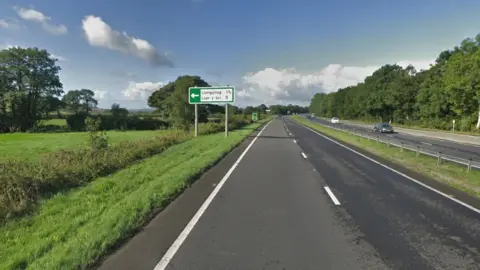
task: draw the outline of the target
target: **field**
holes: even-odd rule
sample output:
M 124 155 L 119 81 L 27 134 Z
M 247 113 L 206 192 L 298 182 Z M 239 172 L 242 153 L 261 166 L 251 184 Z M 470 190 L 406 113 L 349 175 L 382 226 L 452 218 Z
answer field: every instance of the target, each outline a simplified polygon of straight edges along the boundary
M 201 136 L 170 147 L 162 153 L 146 159 L 108 176 L 98 178 L 81 188 L 59 194 L 52 198 L 42 201 L 36 214 L 18 219 L 11 220 L 0 228 L 0 269 L 80 269 L 93 264 L 120 241 L 126 238 L 149 219 L 151 213 L 166 206 L 173 197 L 187 187 L 194 178 L 222 157 L 261 125 L 257 123 L 232 131 L 226 139 L 223 133 Z
M 293 119 L 302 124 L 318 131 L 326 135 L 366 150 L 385 159 L 401 164 L 407 168 L 425 175 L 436 180 L 468 193 L 480 199 L 480 171 L 474 170 L 467 172 L 465 166 L 460 166 L 456 164 L 445 162 L 441 165 L 437 166 L 437 159 L 429 156 L 421 155 L 418 158 L 415 153 L 410 151 L 401 152 L 400 148 L 390 147 L 384 144 L 378 144 L 374 141 L 324 127 L 324 126 L 311 122 L 300 116 L 292 116 Z
M 66 149 L 86 147 L 87 145 L 88 133 L 84 132 L 72 132 L 68 133 L 22 133 L 0 134 L 0 154 L 1 152 L 0 161 L 9 158 L 34 159 L 38 158 L 43 153 L 47 153 L 57 151 L 61 149 Z M 144 138 L 149 138 L 161 135 L 166 131 L 161 130 L 157 131 L 108 131 L 109 143 L 113 145 L 121 141 L 136 140 Z

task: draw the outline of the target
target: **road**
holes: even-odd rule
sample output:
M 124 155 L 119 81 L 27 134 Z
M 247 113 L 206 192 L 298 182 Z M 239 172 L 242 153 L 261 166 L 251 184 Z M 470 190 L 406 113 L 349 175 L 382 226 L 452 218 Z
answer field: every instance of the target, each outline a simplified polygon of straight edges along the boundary
M 373 124 L 371 128 L 362 127 L 357 125 L 351 125 L 343 123 L 339 123 L 333 124 L 323 119 L 314 118 L 309 120 L 319 123 L 343 129 L 354 130 L 367 134 L 378 136 L 384 141 L 388 139 L 393 143 L 400 144 L 401 141 L 406 145 L 414 147 L 418 146 L 422 149 L 428 150 L 434 153 L 443 152 L 441 153 L 448 156 L 457 157 L 466 160 L 471 159 L 476 162 L 480 162 L 480 146 L 476 145 L 464 144 L 445 140 L 416 136 L 403 133 L 385 134 L 387 133 L 373 133 Z
M 288 119 L 276 119 L 268 124 L 258 137 L 249 141 L 250 147 L 241 146 L 243 153 L 234 152 L 200 179 L 141 232 L 117 252 L 106 259 L 99 268 L 120 270 L 127 269 L 296 269 L 480 269 L 480 211 L 463 206 L 347 149 Z

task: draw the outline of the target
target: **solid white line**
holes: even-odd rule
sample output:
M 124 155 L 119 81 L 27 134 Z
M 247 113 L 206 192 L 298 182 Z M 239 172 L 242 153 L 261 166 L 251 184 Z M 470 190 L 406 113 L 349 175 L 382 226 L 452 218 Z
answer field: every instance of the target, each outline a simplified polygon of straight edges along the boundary
M 475 207 L 470 205 L 455 198 L 451 197 L 447 194 L 442 192 L 411 177 L 392 168 L 369 157 L 334 140 L 312 129 L 297 122 L 297 124 L 305 128 L 326 139 L 344 148 L 349 150 L 362 157 L 389 170 L 402 176 L 407 179 L 412 181 L 419 185 L 420 185 L 436 193 L 457 203 L 479 214 L 480 214 L 480 209 L 475 208 Z
M 301 153 L 304 158 L 306 159 L 307 157 L 303 152 Z
M 293 140 L 294 143 L 297 143 L 296 140 Z
M 432 146 L 432 144 L 431 143 L 423 142 L 419 142 L 423 144 Z
M 340 205 L 340 202 L 339 201 L 333 193 L 328 186 L 325 186 L 324 188 L 330 197 L 332 201 L 333 201 L 335 205 Z
M 164 270 L 168 265 L 178 250 L 201 217 L 215 197 L 238 165 L 243 158 L 261 134 L 266 128 L 273 120 L 267 123 L 243 152 L 212 192 L 195 214 L 190 221 L 186 226 L 155 267 L 154 270 Z

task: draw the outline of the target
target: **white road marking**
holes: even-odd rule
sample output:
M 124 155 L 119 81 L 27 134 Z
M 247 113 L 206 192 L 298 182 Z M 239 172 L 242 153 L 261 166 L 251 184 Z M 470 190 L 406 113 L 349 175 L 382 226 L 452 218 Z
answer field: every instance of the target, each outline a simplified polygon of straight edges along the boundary
M 447 194 L 440 191 L 409 176 L 390 167 L 371 158 L 334 140 L 316 131 L 297 122 L 297 124 L 328 140 L 366 159 L 391 171 L 397 174 L 402 176 L 407 179 L 412 181 L 419 185 L 424 187 L 438 194 L 459 204 L 479 214 L 480 214 L 480 210 L 474 207 L 453 197 L 451 197 Z
M 302 153 L 303 158 L 305 158 L 306 160 L 307 156 L 305 155 L 306 154 L 302 152 L 301 155 Z
M 432 146 L 432 144 L 431 143 L 423 142 L 419 142 L 423 144 Z
M 294 143 L 297 143 L 296 140 L 293 140 Z
M 328 186 L 325 186 L 324 188 L 329 196 L 330 196 L 331 200 L 333 201 L 335 205 L 340 205 L 340 202 L 339 201 L 333 193 Z
M 206 210 L 220 190 L 243 158 L 256 141 L 261 134 L 266 128 L 273 120 L 266 124 L 244 151 L 218 184 L 209 196 L 198 210 L 177 238 L 154 268 L 154 270 L 164 270 L 168 265 L 180 247 L 186 239 L 192 230 Z
M 292 133 L 289 133 L 290 136 L 292 136 Z

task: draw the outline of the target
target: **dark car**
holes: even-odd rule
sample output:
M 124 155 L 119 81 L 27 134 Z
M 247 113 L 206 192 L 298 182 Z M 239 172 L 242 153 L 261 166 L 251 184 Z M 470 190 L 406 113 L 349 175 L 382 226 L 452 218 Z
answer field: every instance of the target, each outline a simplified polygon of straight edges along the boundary
M 394 133 L 393 127 L 390 124 L 386 123 L 376 123 L 374 127 L 374 132 L 389 133 Z

